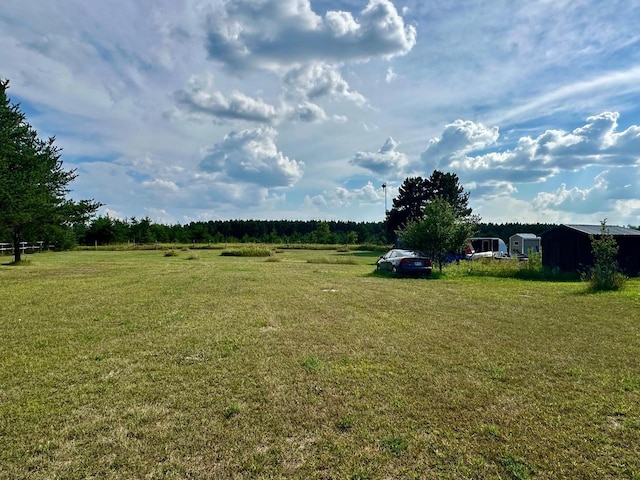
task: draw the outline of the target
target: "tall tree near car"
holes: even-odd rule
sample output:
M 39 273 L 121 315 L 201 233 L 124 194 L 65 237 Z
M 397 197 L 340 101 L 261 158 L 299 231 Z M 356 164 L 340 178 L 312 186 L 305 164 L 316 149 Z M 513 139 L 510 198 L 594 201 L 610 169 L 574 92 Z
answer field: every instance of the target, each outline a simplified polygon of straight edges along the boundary
M 400 238 L 405 246 L 426 252 L 430 257 L 438 262 L 439 271 L 442 272 L 443 262 L 449 253 L 458 251 L 473 234 L 476 226 L 471 216 L 461 217 L 455 207 L 442 197 L 437 197 L 425 206 L 422 219 L 410 221 L 400 233 Z
M 472 209 L 468 207 L 469 195 L 460 184 L 458 176 L 454 173 L 444 173 L 435 169 L 427 180 L 419 176 L 406 178 L 400 187 L 398 197 L 393 199 L 393 207 L 387 213 L 386 221 L 387 225 L 387 231 L 389 238 L 393 238 L 396 231 L 400 230 L 413 221 L 418 221 L 424 217 L 424 209 L 429 202 L 440 197 L 452 206 L 457 217 L 464 218 L 471 215 Z

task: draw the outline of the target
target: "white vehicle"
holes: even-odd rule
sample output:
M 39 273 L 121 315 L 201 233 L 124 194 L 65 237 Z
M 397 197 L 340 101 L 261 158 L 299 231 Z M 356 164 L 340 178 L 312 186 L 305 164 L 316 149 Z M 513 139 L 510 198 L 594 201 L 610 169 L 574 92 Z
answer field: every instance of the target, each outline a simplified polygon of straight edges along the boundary
M 502 239 L 495 237 L 478 237 L 474 238 L 471 238 L 465 252 L 466 258 L 468 260 L 476 260 L 484 258 L 505 259 L 510 258 L 506 244 Z

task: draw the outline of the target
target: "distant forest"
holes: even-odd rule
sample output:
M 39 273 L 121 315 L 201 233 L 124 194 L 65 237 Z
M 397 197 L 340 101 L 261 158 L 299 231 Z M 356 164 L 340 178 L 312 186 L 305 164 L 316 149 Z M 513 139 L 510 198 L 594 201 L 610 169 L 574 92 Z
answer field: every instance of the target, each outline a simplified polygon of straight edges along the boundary
M 164 225 L 151 222 L 149 218 L 124 220 L 101 216 L 86 225 L 82 224 L 73 227 L 76 242 L 81 245 L 103 245 L 129 243 L 143 244 L 158 243 L 256 243 L 292 244 L 307 243 L 334 244 L 371 244 L 386 245 L 394 243 L 394 232 L 387 232 L 385 222 L 314 221 L 282 220 L 278 221 L 260 220 L 228 220 L 192 222 L 184 225 Z M 515 233 L 531 233 L 539 235 L 557 225 L 551 224 L 532 224 L 510 223 L 501 224 L 481 223 L 478 227 L 477 236 L 499 237 L 506 241 Z
M 138 219 L 134 218 L 122 220 L 104 216 L 100 216 L 85 224 L 51 227 L 25 233 L 24 238 L 30 243 L 51 246 L 56 249 L 67 250 L 77 245 L 86 246 L 104 246 L 122 244 L 171 244 L 258 243 L 283 244 L 367 244 L 385 246 L 394 244 L 396 240 L 394 232 L 388 232 L 386 222 L 317 221 L 285 220 L 274 221 L 266 220 L 225 220 L 193 222 L 186 224 L 165 225 L 152 222 L 149 218 Z M 497 237 L 507 242 L 511 236 L 517 233 L 531 233 L 539 235 L 557 226 L 553 224 L 497 223 L 479 223 L 476 236 Z M 0 227 L 0 244 L 6 245 L 9 237 Z

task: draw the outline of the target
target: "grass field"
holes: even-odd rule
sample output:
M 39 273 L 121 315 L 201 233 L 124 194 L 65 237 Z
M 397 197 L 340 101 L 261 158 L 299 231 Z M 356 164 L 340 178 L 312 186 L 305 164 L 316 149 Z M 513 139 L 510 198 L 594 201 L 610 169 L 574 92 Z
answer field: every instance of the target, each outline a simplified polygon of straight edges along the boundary
M 373 273 L 376 254 L 286 249 L 269 257 L 221 256 L 219 249 L 164 255 L 162 251 L 42 253 L 28 256 L 28 266 L 0 265 L 0 478 L 242 478 L 359 479 L 400 478 L 547 478 L 640 479 L 640 279 L 630 280 L 621 292 L 587 294 L 585 283 L 518 280 L 466 275 L 467 264 L 446 268 L 443 276 L 427 279 L 398 279 Z

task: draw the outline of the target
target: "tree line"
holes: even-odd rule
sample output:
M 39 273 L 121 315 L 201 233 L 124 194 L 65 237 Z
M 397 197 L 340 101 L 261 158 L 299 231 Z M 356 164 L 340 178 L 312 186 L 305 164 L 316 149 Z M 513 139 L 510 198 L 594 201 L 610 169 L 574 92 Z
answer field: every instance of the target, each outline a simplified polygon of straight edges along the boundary
M 166 225 L 154 223 L 148 218 L 120 219 L 94 215 L 102 204 L 93 200 L 74 201 L 67 198 L 68 184 L 76 178 L 75 170 L 65 170 L 54 137 L 42 141 L 26 119 L 18 104 L 13 104 L 7 95 L 10 81 L 0 79 L 0 243 L 12 244 L 16 263 L 20 261 L 22 242 L 39 242 L 57 249 L 68 249 L 78 245 L 176 243 L 185 244 L 253 242 L 279 244 L 317 243 L 322 244 L 363 244 L 390 245 L 402 240 L 423 248 L 439 259 L 448 251 L 456 251 L 471 235 L 499 237 L 506 241 L 514 233 L 533 233 L 538 235 L 555 226 L 550 224 L 482 224 L 468 205 L 469 195 L 459 183 L 457 175 L 435 170 L 426 180 L 419 176 L 406 178 L 383 222 L 270 220 L 225 220 L 192 222 L 185 225 Z
M 197 244 L 218 243 L 250 243 L 295 244 L 308 243 L 345 245 L 350 244 L 390 245 L 396 243 L 395 235 L 386 236 L 388 230 L 386 222 L 321 221 L 279 220 L 224 220 L 191 222 L 185 225 L 177 224 L 169 225 L 154 223 L 148 218 L 123 220 L 106 216 L 100 216 L 87 223 L 77 224 L 72 227 L 72 243 L 79 245 L 148 244 L 157 243 Z M 533 233 L 538 235 L 556 226 L 551 224 L 491 223 L 478 223 L 475 235 L 480 236 L 494 236 L 506 240 L 516 233 Z
M 224 220 L 191 222 L 187 224 L 164 225 L 152 222 L 149 218 L 123 220 L 100 215 L 90 222 L 74 225 L 73 232 L 77 243 L 81 245 L 103 245 L 129 243 L 143 244 L 158 243 L 200 244 L 213 243 L 261 243 L 284 244 L 314 243 L 323 244 L 354 244 L 359 243 L 386 244 L 385 225 L 381 222 L 270 220 Z
M 394 234 L 387 237 L 387 224 L 383 221 L 378 222 L 271 220 L 228 220 L 202 221 L 170 225 L 155 223 L 149 218 L 120 219 L 107 216 L 98 216 L 86 222 L 81 222 L 70 225 L 50 225 L 45 228 L 27 230 L 21 238 L 30 242 L 43 241 L 45 246 L 51 246 L 56 249 L 67 250 L 79 245 L 86 246 L 98 245 L 172 243 L 179 244 L 240 243 L 299 244 L 310 243 L 347 245 L 352 244 L 392 245 L 398 241 Z M 532 233 L 539 235 L 556 226 L 552 224 L 492 223 L 477 223 L 476 236 L 502 237 L 506 242 L 514 233 Z M 0 242 L 9 243 L 9 232 L 0 230 Z

